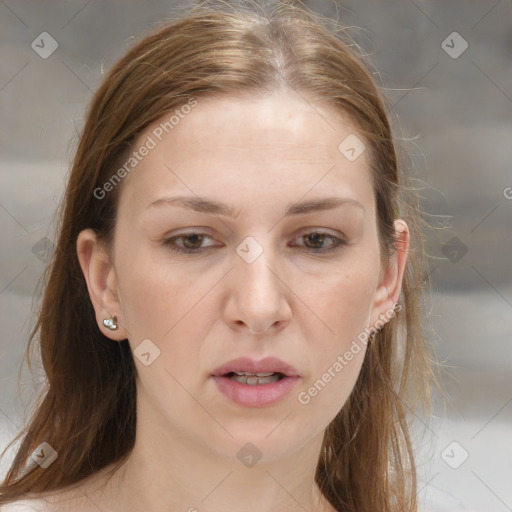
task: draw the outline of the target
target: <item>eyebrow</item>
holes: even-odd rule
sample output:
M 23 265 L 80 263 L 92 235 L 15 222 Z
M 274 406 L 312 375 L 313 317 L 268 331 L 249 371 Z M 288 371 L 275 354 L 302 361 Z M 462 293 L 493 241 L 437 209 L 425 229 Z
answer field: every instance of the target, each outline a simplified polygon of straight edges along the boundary
M 163 205 L 180 207 L 190 209 L 202 213 L 208 213 L 222 216 L 231 217 L 235 217 L 235 209 L 231 206 L 211 199 L 194 196 L 176 196 L 174 197 L 165 197 L 158 199 L 150 204 L 147 209 Z M 359 208 L 365 212 L 364 206 L 358 201 L 350 198 L 330 197 L 289 204 L 284 215 L 285 216 L 303 215 L 319 211 L 331 210 L 343 205 L 351 205 Z

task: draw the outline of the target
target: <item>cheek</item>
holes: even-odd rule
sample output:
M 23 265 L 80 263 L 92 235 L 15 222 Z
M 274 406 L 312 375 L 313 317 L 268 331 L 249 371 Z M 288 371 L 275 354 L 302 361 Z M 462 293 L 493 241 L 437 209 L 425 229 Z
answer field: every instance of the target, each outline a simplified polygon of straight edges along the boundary
M 150 251 L 132 249 L 128 258 L 119 264 L 119 275 L 120 291 L 123 298 L 123 314 L 128 325 L 129 342 L 136 357 L 139 344 L 148 338 L 158 349 L 158 357 L 147 367 L 135 357 L 139 384 L 144 393 L 152 396 L 151 401 L 158 403 L 167 411 L 172 403 L 172 410 L 182 411 L 191 407 L 190 397 L 179 384 L 190 382 L 191 375 L 190 368 L 197 368 L 197 355 L 200 348 L 200 341 L 208 335 L 201 330 L 205 325 L 205 314 L 212 314 L 211 304 L 208 312 L 203 309 L 208 302 L 204 297 L 209 288 L 213 286 L 209 279 L 199 283 L 176 264 L 172 265 L 156 259 Z
M 315 286 L 308 299 L 308 304 L 311 304 L 311 309 L 322 322 L 328 336 L 324 339 L 329 340 L 328 345 L 333 348 L 341 349 L 367 327 L 372 307 L 377 281 L 377 277 L 370 267 L 361 265 L 346 269 L 337 273 L 332 273 L 322 280 L 321 284 Z
M 322 418 L 323 423 L 320 428 L 325 428 L 334 418 L 344 405 L 353 389 L 360 372 L 366 350 L 364 345 L 359 344 L 356 349 L 350 349 L 334 354 L 329 363 L 320 369 L 317 375 L 309 381 L 305 382 L 297 396 L 298 403 L 304 407 L 310 417 Z
M 153 338 L 160 341 L 173 327 L 193 306 L 199 299 L 199 286 L 186 276 L 179 266 L 163 264 L 161 260 L 157 260 L 149 250 L 131 247 L 123 253 L 131 255 L 118 261 L 118 284 L 124 315 L 128 330 L 134 342 L 141 338 Z
M 369 320 L 377 276 L 362 267 L 357 269 L 347 270 L 336 275 L 332 274 L 328 281 L 324 280 L 322 286 L 314 289 L 309 298 L 314 307 L 314 312 L 322 321 L 320 325 L 317 318 L 314 322 L 317 327 L 323 324 L 322 331 L 328 335 L 318 335 L 321 331 L 310 329 L 309 334 L 311 355 L 314 360 L 313 371 L 305 380 L 298 398 L 299 403 L 315 410 L 315 414 L 328 418 L 327 424 L 331 421 L 345 403 L 357 380 L 366 352 L 366 328 Z

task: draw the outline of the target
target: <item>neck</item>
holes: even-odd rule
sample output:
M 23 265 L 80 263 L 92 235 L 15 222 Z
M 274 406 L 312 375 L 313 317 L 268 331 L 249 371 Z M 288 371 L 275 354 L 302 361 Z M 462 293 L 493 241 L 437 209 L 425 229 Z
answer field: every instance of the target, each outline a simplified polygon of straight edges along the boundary
M 278 455 L 278 446 L 283 444 L 283 438 L 277 436 L 276 452 L 271 448 L 273 443 L 267 442 L 261 451 L 248 439 L 230 439 L 231 453 L 213 443 L 204 445 L 189 437 L 187 432 L 165 429 L 155 421 L 143 421 L 138 414 L 136 440 L 134 448 L 126 461 L 115 473 L 96 497 L 90 496 L 91 500 L 103 510 L 114 512 L 156 511 L 221 512 L 232 510 L 239 512 L 336 512 L 319 491 L 314 478 L 323 438 L 323 431 L 295 450 L 290 450 Z
M 279 411 L 272 420 L 270 412 L 250 419 L 242 415 L 223 427 L 214 422 L 194 426 L 195 430 L 168 420 L 151 405 L 149 400 L 139 400 L 137 411 L 136 442 L 127 460 L 114 473 L 108 474 L 109 467 L 102 474 L 107 477 L 99 477 L 100 488 L 87 489 L 88 499 L 101 509 L 111 512 L 156 512 L 167 511 L 200 512 L 223 512 L 230 510 L 245 512 L 336 512 L 321 494 L 315 481 L 315 473 L 322 445 L 324 430 L 308 438 L 302 437 L 304 429 L 292 421 L 287 422 Z
M 240 512 L 302 512 L 306 511 L 317 512 L 334 510 L 322 496 L 314 480 L 314 473 L 304 470 L 308 456 L 315 446 L 305 447 L 303 452 L 283 460 L 259 461 L 252 467 L 246 466 L 236 458 L 221 457 L 192 450 L 174 451 L 172 444 L 164 448 L 160 446 L 160 454 L 151 453 L 141 446 L 135 446 L 131 455 L 112 480 L 110 502 L 106 510 L 129 512 L 144 510 L 149 512 L 167 510 L 181 510 L 189 512 L 224 512 L 231 509 Z

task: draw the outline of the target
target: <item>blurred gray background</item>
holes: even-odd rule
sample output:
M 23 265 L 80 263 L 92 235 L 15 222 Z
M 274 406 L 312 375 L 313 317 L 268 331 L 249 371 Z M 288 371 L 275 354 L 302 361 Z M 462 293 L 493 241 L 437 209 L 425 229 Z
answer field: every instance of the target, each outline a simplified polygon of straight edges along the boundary
M 390 99 L 390 115 L 407 153 L 406 161 L 421 196 L 427 220 L 438 228 L 429 234 L 430 275 L 434 292 L 428 299 L 427 318 L 437 358 L 446 367 L 442 381 L 447 396 L 443 401 L 437 393 L 433 419 L 418 418 L 417 425 L 427 432 L 418 445 L 423 509 L 427 511 L 503 512 L 512 510 L 512 271 L 512 0 L 463 0 L 331 1 L 313 0 L 306 5 L 351 27 L 352 35 L 379 71 L 378 80 Z M 39 294 L 36 287 L 53 244 L 55 207 L 59 202 L 89 100 L 101 81 L 102 71 L 108 69 L 134 41 L 140 39 L 187 2 L 158 1 L 82 1 L 0 0 L 0 225 L 2 242 L 0 252 L 0 450 L 17 433 L 43 375 L 39 367 L 33 376 L 24 369 L 18 389 L 17 378 Z M 12 455 L 12 450 L 0 463 L 2 475 Z

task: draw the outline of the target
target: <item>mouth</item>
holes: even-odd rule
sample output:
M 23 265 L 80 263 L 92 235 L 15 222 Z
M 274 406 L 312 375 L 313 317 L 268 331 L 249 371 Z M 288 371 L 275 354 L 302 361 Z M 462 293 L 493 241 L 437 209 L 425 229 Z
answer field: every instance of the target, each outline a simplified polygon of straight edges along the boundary
M 264 379 L 274 379 L 269 382 L 273 382 L 288 377 L 301 377 L 296 368 L 275 357 L 267 357 L 261 360 L 257 360 L 247 357 L 242 357 L 231 361 L 219 367 L 211 373 L 213 377 L 227 377 L 235 380 L 240 377 L 249 379 L 249 385 L 255 378 Z
M 237 405 L 247 407 L 266 407 L 277 403 L 289 395 L 302 378 L 294 367 L 275 357 L 268 357 L 258 360 L 247 357 L 242 357 L 231 361 L 217 368 L 211 375 L 219 391 Z
M 280 372 L 271 372 L 255 374 L 248 374 L 245 372 L 231 372 L 221 375 L 212 376 L 218 390 L 233 403 L 239 406 L 255 408 L 261 408 L 271 406 L 286 398 L 300 381 L 300 377 L 296 376 L 288 376 Z
M 253 385 L 261 385 L 268 384 L 279 381 L 287 377 L 286 375 L 280 372 L 265 372 L 253 374 L 245 372 L 230 372 L 222 376 L 242 384 Z

